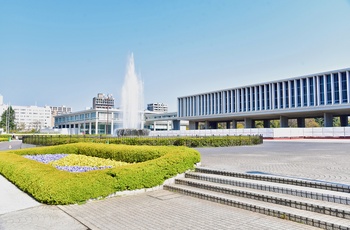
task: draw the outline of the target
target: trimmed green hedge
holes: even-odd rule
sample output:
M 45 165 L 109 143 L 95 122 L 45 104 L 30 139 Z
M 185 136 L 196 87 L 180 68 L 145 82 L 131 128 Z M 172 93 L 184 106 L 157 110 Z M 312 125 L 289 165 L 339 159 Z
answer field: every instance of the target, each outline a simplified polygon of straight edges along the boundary
M 0 173 L 22 190 L 31 195 L 40 202 L 48 204 L 65 204 L 82 203 L 89 199 L 94 198 L 105 197 L 118 191 L 141 189 L 142 188 L 150 188 L 162 184 L 165 180 L 194 167 L 194 164 L 200 161 L 200 155 L 198 151 L 185 147 L 163 146 L 154 147 L 150 146 L 137 146 L 115 145 L 92 143 L 77 143 L 72 144 L 25 149 L 0 152 Z M 30 160 L 20 155 L 35 154 L 47 154 L 49 153 L 72 153 L 111 159 L 128 162 L 133 164 L 110 169 L 99 170 L 82 173 L 71 173 L 64 171 L 60 171 L 49 165 Z
M 223 136 L 191 137 L 120 137 L 93 136 L 71 135 L 52 135 L 48 136 L 44 135 L 36 135 L 32 136 L 23 136 L 23 143 L 48 146 L 71 143 L 85 142 L 106 143 L 114 144 L 137 145 L 164 146 L 177 146 L 200 147 L 214 147 L 231 146 L 252 145 L 261 144 L 263 140 L 262 136 L 257 135 L 253 136 Z
M 11 135 L 0 135 L 0 142 L 7 141 L 8 141 L 9 137 L 11 137 Z

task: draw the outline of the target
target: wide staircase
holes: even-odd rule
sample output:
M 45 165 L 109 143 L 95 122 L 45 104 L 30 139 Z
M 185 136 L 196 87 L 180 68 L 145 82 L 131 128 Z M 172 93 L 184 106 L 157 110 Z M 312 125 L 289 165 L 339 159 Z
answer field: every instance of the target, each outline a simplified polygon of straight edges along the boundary
M 176 179 L 174 184 L 164 186 L 164 189 L 211 201 L 244 209 L 313 226 L 325 229 L 350 229 L 350 186 L 341 184 L 315 181 L 304 179 L 296 179 L 284 177 L 250 174 L 222 171 L 199 167 L 193 172 L 186 172 L 184 178 Z

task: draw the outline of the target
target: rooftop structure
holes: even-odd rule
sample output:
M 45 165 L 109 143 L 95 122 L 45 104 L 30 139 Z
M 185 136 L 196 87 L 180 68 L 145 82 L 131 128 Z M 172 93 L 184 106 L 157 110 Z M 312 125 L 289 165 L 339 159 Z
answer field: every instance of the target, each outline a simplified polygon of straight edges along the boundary
M 114 108 L 114 99 L 112 95 L 110 94 L 107 95 L 107 96 L 101 93 L 98 93 L 97 97 L 94 97 L 93 100 L 93 109 L 110 109 Z
M 149 103 L 151 104 L 147 104 L 147 110 L 155 112 L 168 112 L 168 105 L 167 105 L 163 103 Z

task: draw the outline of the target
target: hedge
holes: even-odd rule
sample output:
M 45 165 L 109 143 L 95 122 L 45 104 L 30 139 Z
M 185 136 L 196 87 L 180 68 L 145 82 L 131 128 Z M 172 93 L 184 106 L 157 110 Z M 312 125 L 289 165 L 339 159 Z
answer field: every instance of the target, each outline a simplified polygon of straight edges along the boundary
M 194 167 L 194 164 L 200 161 L 200 155 L 198 151 L 185 147 L 163 146 L 154 147 L 150 146 L 138 146 L 112 145 L 97 143 L 75 143 L 71 144 L 8 151 L 0 152 L 0 173 L 22 190 L 32 196 L 38 201 L 47 204 L 67 204 L 82 203 L 89 199 L 96 198 L 105 197 L 118 191 L 131 190 L 146 188 L 150 188 L 162 184 L 165 180 Z M 25 158 L 20 155 L 35 154 L 47 154 L 50 153 L 56 153 L 81 154 L 115 160 L 128 162 L 132 164 L 116 168 L 92 171 L 81 173 L 72 173 L 58 170 L 50 165 L 41 163 Z
M 263 140 L 262 136 L 257 135 L 253 136 L 227 136 L 185 137 L 111 137 L 101 136 L 79 135 L 34 135 L 32 136 L 23 136 L 23 143 L 47 146 L 54 145 L 58 145 L 62 144 L 83 142 L 106 143 L 114 144 L 137 145 L 165 146 L 177 146 L 200 147 L 216 147 L 231 146 L 252 145 L 261 144 Z
M 11 135 L 0 135 L 0 142 L 8 141 L 9 139 L 10 136 L 11 138 Z

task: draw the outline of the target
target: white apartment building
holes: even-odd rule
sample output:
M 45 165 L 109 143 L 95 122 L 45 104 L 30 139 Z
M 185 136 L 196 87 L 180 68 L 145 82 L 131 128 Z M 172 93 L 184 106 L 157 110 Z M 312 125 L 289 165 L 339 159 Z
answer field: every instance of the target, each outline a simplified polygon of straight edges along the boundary
M 15 117 L 16 117 L 15 121 L 18 127 L 24 124 L 24 129 L 27 130 L 33 130 L 31 129 L 39 130 L 43 128 L 50 128 L 52 127 L 51 118 L 51 108 L 48 106 L 43 107 L 33 106 L 12 106 L 15 112 Z
M 51 118 L 51 110 L 49 106 L 42 107 L 34 106 L 21 106 L 11 105 L 12 109 L 15 111 L 15 122 L 17 126 L 17 128 L 30 131 L 31 129 L 39 130 L 43 128 L 50 128 L 52 127 Z M 10 105 L 0 104 L 0 113 L 2 114 Z

